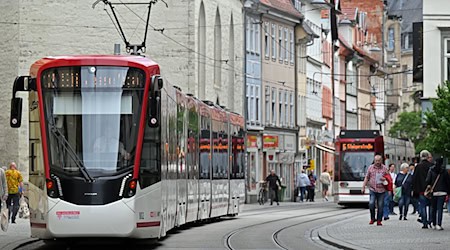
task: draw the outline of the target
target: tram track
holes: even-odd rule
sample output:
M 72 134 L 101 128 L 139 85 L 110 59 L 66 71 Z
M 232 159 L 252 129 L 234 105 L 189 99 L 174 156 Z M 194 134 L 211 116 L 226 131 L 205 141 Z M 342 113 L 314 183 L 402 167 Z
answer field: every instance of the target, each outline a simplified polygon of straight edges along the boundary
M 334 210 L 328 210 L 307 214 L 286 217 L 267 221 L 260 223 L 254 224 L 236 229 L 227 234 L 224 238 L 224 244 L 226 249 L 233 250 L 238 248 L 233 247 L 232 242 L 232 238 L 236 235 L 245 231 L 251 228 L 278 222 L 283 221 L 300 218 L 309 217 L 316 215 L 322 215 L 325 213 L 333 213 L 335 214 L 324 216 L 319 217 L 321 218 L 314 218 L 306 220 L 283 227 L 273 232 L 271 237 L 274 244 L 280 249 L 290 249 L 284 245 L 278 237 L 280 233 L 290 228 L 309 223 L 314 221 L 328 219 L 328 218 L 340 216 L 340 215 L 367 212 L 365 211 L 358 211 L 360 210 L 350 212 L 346 211 L 336 214 L 337 210 L 333 209 Z

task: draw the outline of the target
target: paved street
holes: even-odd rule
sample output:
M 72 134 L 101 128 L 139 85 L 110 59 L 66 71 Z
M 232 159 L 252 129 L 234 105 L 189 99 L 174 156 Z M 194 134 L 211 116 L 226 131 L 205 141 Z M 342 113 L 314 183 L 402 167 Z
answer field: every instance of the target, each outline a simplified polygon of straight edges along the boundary
M 450 244 L 450 215 L 445 210 L 444 215 L 443 226 L 445 230 L 441 231 L 436 231 L 431 229 L 423 230 L 417 220 L 417 215 L 410 215 L 408 221 L 399 221 L 397 216 L 391 216 L 390 220 L 384 221 L 382 227 L 368 224 L 369 212 L 365 209 L 361 209 L 359 215 L 326 225 L 322 225 L 316 228 L 304 229 L 305 233 L 298 233 L 299 227 L 295 228 L 296 234 L 286 234 L 279 237 L 282 241 L 288 235 L 293 235 L 289 237 L 312 237 L 312 241 L 323 240 L 319 244 L 325 248 L 332 248 L 324 246 L 324 243 L 330 244 L 338 248 L 349 249 L 447 249 Z M 322 204 L 322 200 L 315 203 L 301 203 L 283 202 L 279 207 L 266 205 L 262 206 L 255 204 L 246 204 L 241 220 L 253 214 L 267 211 L 267 215 L 284 210 L 282 213 L 296 212 L 307 209 L 318 210 L 327 207 L 327 208 L 338 206 L 332 203 Z M 18 219 L 16 224 L 11 224 L 7 233 L 0 232 L 0 249 L 15 249 L 23 244 L 35 240 L 30 238 L 29 224 L 28 220 L 22 219 Z M 209 225 L 199 228 L 193 227 L 189 229 L 182 229 L 178 233 L 172 234 L 167 242 L 161 242 L 171 245 L 171 242 L 178 242 L 177 238 L 184 234 L 191 235 L 185 230 L 197 231 L 197 232 L 204 230 L 208 231 Z M 231 224 L 225 220 L 221 222 L 214 223 L 211 225 L 222 227 Z M 35 249 L 36 244 L 27 245 L 22 249 Z M 295 221 L 289 220 L 285 224 L 295 224 Z M 231 223 L 239 223 L 239 216 Z M 287 248 L 290 249 L 304 249 L 303 245 L 296 248 Z M 257 221 L 252 221 L 248 223 L 260 223 Z M 152 248 L 159 248 L 158 244 Z M 182 244 L 178 246 L 188 247 Z M 160 247 L 163 249 L 170 249 L 165 247 Z M 268 238 L 271 234 L 266 234 Z M 200 239 L 198 232 L 197 238 Z M 234 242 L 235 245 L 239 240 Z M 255 232 L 255 235 L 260 233 Z

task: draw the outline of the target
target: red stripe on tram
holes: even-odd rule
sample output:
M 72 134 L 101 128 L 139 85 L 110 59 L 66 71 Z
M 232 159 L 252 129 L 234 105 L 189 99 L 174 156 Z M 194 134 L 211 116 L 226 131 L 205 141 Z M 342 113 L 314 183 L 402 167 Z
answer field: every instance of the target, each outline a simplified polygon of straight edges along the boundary
M 151 227 L 160 226 L 160 221 L 153 221 L 151 222 L 143 222 L 137 223 L 137 227 L 139 228 L 144 227 Z

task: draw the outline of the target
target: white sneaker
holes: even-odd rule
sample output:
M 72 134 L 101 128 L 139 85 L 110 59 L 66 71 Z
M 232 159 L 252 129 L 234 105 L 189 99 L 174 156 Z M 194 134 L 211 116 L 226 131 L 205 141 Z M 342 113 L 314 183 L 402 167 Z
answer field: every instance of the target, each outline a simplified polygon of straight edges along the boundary
M 324 199 L 327 201 L 328 201 L 328 199 L 325 195 Z
M 436 228 L 434 229 L 438 230 L 442 230 L 444 229 L 440 226 L 438 225 L 434 227 Z

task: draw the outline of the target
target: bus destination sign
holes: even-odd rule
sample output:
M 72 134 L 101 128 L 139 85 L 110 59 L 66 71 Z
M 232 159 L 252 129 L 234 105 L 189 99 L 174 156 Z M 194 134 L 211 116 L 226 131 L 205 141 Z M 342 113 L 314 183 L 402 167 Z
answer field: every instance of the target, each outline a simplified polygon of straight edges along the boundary
M 341 151 L 373 151 L 374 149 L 374 143 L 342 143 L 341 146 Z

